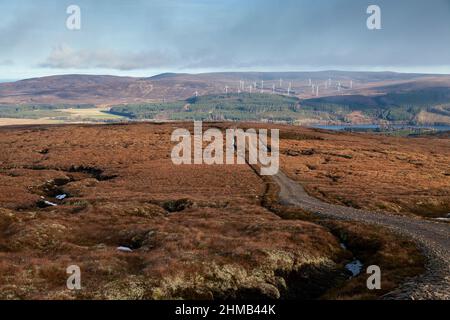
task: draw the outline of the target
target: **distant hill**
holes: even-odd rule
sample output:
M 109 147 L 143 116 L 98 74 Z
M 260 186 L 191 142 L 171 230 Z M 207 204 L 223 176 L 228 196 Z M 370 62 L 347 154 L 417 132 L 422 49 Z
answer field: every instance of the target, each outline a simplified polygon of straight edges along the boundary
M 290 97 L 278 95 L 255 93 L 254 94 L 244 93 L 239 94 L 233 93 L 228 94 L 210 95 L 198 97 L 193 97 L 186 100 L 166 103 L 136 104 L 131 104 L 115 106 L 111 108 L 110 112 L 116 115 L 124 116 L 132 119 L 145 120 L 153 119 L 166 120 L 218 120 L 241 121 L 282 121 L 289 122 L 294 120 L 300 115 L 296 113 L 299 106 L 299 99 L 295 97 Z
M 122 77 L 103 75 L 67 75 L 28 79 L 9 83 L 0 83 L 0 107 L 5 110 L 0 113 L 14 118 L 15 105 L 21 107 L 20 118 L 29 115 L 32 110 L 41 110 L 45 115 L 56 106 L 70 107 L 72 105 L 114 106 L 113 112 L 138 119 L 195 119 L 260 120 L 285 121 L 304 123 L 312 122 L 337 123 L 341 122 L 364 123 L 371 123 L 379 121 L 397 121 L 409 123 L 450 123 L 449 107 L 450 103 L 450 75 L 405 74 L 388 72 L 360 72 L 322 71 L 320 72 L 244 72 L 189 74 L 166 73 L 145 78 Z
M 389 93 L 373 96 L 353 95 L 335 96 L 309 99 L 302 101 L 302 108 L 305 110 L 335 114 L 339 114 L 347 116 L 352 113 L 359 112 L 365 116 L 374 120 L 383 121 L 404 122 L 414 124 L 450 124 L 450 88 L 446 87 L 432 87 L 417 89 L 409 87 L 407 91 L 403 86 L 393 86 L 397 89 Z
M 289 97 L 284 95 L 253 93 L 235 93 L 201 96 L 173 102 L 128 104 L 113 106 L 109 112 L 135 120 L 164 120 L 255 121 L 283 122 L 304 124 L 309 123 L 387 123 L 420 124 L 450 124 L 450 104 L 442 104 L 446 101 L 450 101 L 450 88 L 434 88 L 404 93 L 392 93 L 376 96 L 365 96 L 359 95 L 337 96 L 301 100 L 296 97 Z
M 271 93 L 275 85 L 275 92 L 279 94 L 286 94 L 290 85 L 290 94 L 302 98 L 313 98 L 317 92 L 312 92 L 309 81 L 313 84 L 319 86 L 319 96 L 332 96 L 338 93 L 337 85 L 341 84 L 339 94 L 360 94 L 365 95 L 385 93 L 410 87 L 439 86 L 450 87 L 450 76 L 413 74 L 404 74 L 388 72 L 359 72 L 323 71 L 321 72 L 252 72 L 185 74 L 165 73 L 153 77 L 141 78 L 93 75 L 71 75 L 53 76 L 30 79 L 7 83 L 0 83 L 0 104 L 95 104 L 99 105 L 110 104 L 150 102 L 183 100 L 193 96 L 196 91 L 198 95 L 221 94 L 228 86 L 228 92 L 246 91 Z

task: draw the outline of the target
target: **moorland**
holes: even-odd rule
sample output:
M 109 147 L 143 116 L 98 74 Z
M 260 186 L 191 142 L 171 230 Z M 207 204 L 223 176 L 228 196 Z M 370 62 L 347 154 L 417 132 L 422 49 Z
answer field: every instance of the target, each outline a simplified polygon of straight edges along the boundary
M 281 205 L 272 181 L 262 178 L 249 165 L 201 165 L 175 166 L 170 159 L 172 144 L 170 138 L 174 128 L 185 127 L 192 130 L 192 123 L 89 125 L 85 124 L 0 127 L 0 258 L 0 297 L 4 299 L 170 299 L 257 298 L 312 299 L 375 299 L 393 291 L 403 283 L 425 272 L 427 257 L 414 240 L 384 228 L 363 223 L 315 217 L 314 213 Z M 438 136 L 417 139 L 330 132 L 291 126 L 281 126 L 281 169 L 293 179 L 305 185 L 309 193 L 327 202 L 426 219 L 440 217 L 448 208 L 448 191 L 449 139 Z M 353 275 L 344 267 L 357 259 L 365 266 L 377 263 L 383 270 L 382 291 L 367 291 L 365 274 Z M 69 291 L 66 287 L 66 267 L 77 264 L 82 270 L 82 291 Z M 225 129 L 228 123 L 211 123 L 206 126 Z M 265 124 L 242 124 L 243 128 L 265 126 Z M 128 247 L 132 252 L 121 252 L 117 247 Z

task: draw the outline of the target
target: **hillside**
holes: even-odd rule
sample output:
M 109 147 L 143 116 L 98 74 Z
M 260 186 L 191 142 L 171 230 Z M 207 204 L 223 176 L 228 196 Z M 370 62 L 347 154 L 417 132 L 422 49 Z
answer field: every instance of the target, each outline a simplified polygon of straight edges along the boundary
M 110 111 L 111 113 L 135 119 L 194 120 L 253 120 L 260 121 L 264 120 L 283 121 L 290 121 L 296 117 L 296 113 L 299 103 L 298 98 L 278 95 L 263 94 L 257 93 L 252 94 L 246 93 L 239 94 L 229 94 L 211 95 L 191 98 L 181 101 L 169 103 L 137 104 L 117 106 L 113 106 Z
M 274 85 L 276 93 L 286 94 L 288 86 L 291 85 L 290 93 L 303 98 L 312 96 L 312 92 L 309 82 L 322 87 L 318 95 L 335 95 L 338 91 L 336 86 L 340 83 L 345 93 L 359 93 L 364 94 L 381 90 L 388 91 L 392 88 L 406 84 L 410 86 L 417 82 L 421 86 L 425 83 L 439 83 L 450 88 L 450 77 L 437 75 L 404 74 L 388 72 L 358 72 L 324 71 L 322 72 L 273 72 L 261 73 L 255 72 L 188 74 L 178 74 L 168 73 L 146 78 L 88 75 L 67 75 L 36 78 L 6 83 L 0 83 L 0 104 L 78 104 L 82 103 L 97 104 L 109 104 L 182 100 L 193 96 L 196 91 L 201 95 L 224 93 L 226 85 L 230 92 L 237 92 L 240 85 L 239 81 L 243 81 L 243 91 L 249 91 L 251 86 L 258 91 L 272 92 Z M 325 90 L 325 84 L 328 80 L 330 83 Z M 353 81 L 352 89 L 350 89 L 350 81 Z
M 1 128 L 0 181 L 0 299 L 317 299 L 328 293 L 328 298 L 351 299 L 374 299 L 393 290 L 407 278 L 423 272 L 423 258 L 414 243 L 380 228 L 363 224 L 328 222 L 313 219 L 300 210 L 279 206 L 275 190 L 247 165 L 215 165 L 175 166 L 170 159 L 172 131 L 182 125 L 192 130 L 192 124 L 157 124 L 140 123 L 123 125 L 72 125 Z M 418 144 L 411 140 L 401 149 L 408 159 L 395 160 L 400 155 L 391 150 L 388 158 L 378 157 L 388 142 L 393 150 L 401 143 L 397 139 L 372 137 L 322 133 L 316 130 L 284 126 L 281 132 L 282 169 L 306 179 L 308 190 L 325 193 L 321 196 L 328 201 L 345 203 L 356 198 L 360 206 L 398 205 L 409 213 L 413 208 L 405 206 L 423 199 L 431 203 L 448 199 L 441 163 L 448 162 L 448 141 L 427 139 Z M 344 267 L 357 257 L 366 265 L 375 264 L 383 268 L 383 290 L 369 292 L 366 287 L 366 273 L 350 278 Z M 83 271 L 83 291 L 68 291 L 66 268 L 75 262 Z M 401 170 L 388 171 L 384 177 L 370 172 L 362 177 L 345 174 L 350 165 L 394 169 L 393 158 Z M 313 143 L 319 144 L 313 155 L 298 155 L 296 162 L 287 152 Z M 426 162 L 432 168 L 425 173 L 408 163 L 409 158 Z M 339 154 L 353 154 L 353 159 L 328 154 L 333 144 L 343 144 Z M 402 191 L 411 184 L 416 192 L 408 195 Z M 335 182 L 322 175 L 344 176 Z M 342 189 L 349 190 L 349 198 L 339 197 Z M 386 176 L 393 185 L 386 191 L 384 185 Z M 215 123 L 210 126 L 226 129 L 228 124 Z M 373 198 L 371 190 L 380 191 L 380 197 Z M 360 186 L 364 183 L 372 188 L 367 191 Z M 131 252 L 117 250 L 122 246 L 129 248 Z M 439 158 L 433 159 L 437 149 Z M 241 124 L 252 127 L 256 124 Z
M 339 96 L 335 96 L 304 100 L 302 103 L 303 109 L 323 113 L 332 114 L 338 116 L 345 122 L 352 113 L 359 112 L 374 122 L 379 121 L 401 122 L 409 124 L 449 124 L 450 106 L 450 88 L 444 87 L 433 87 L 406 91 L 392 92 L 385 94 L 373 96 L 353 95 Z
M 386 72 L 355 72 L 325 71 L 321 72 L 224 73 L 186 74 L 167 73 L 148 78 L 78 75 L 54 76 L 30 79 L 9 83 L 0 83 L 0 118 L 71 122 L 78 121 L 113 121 L 118 119 L 104 113 L 94 119 L 85 116 L 75 117 L 69 116 L 63 109 L 72 108 L 108 108 L 112 106 L 112 114 L 134 119 L 181 120 L 223 120 L 280 121 L 302 124 L 315 123 L 325 124 L 398 122 L 408 124 L 450 124 L 450 76 L 390 73 Z
M 450 88 L 432 88 L 423 90 L 400 93 L 390 93 L 385 95 L 373 96 L 352 95 L 300 100 L 299 98 L 273 94 L 250 93 L 210 95 L 190 98 L 185 100 L 165 103 L 129 104 L 113 106 L 109 113 L 137 120 L 203 120 L 252 121 L 269 121 L 295 123 L 317 123 L 321 122 L 342 123 L 384 123 L 425 124 L 447 124 L 450 113 Z

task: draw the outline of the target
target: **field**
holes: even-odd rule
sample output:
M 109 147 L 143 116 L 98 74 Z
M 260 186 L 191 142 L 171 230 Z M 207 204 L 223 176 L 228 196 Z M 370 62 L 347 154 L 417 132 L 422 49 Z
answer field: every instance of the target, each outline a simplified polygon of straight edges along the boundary
M 65 121 L 59 120 L 54 120 L 46 118 L 33 119 L 7 118 L 0 118 L 0 126 L 6 126 L 25 125 L 29 125 L 50 124 L 57 124 L 62 123 Z
M 316 221 L 296 212 L 295 217 L 284 207 L 274 207 L 268 201 L 268 184 L 248 166 L 174 166 L 170 158 L 171 147 L 170 134 L 176 128 L 193 124 L 144 124 L 28 126 L 0 129 L 0 230 L 0 298 L 112 299 L 285 298 L 376 298 L 399 285 L 407 277 L 423 272 L 423 258 L 414 244 L 384 230 L 374 231 L 363 224 Z M 371 181 L 376 191 L 384 191 L 386 177 L 368 172 L 366 177 L 358 172 L 358 184 L 334 177 L 349 170 L 349 162 L 358 169 L 361 165 L 390 167 L 392 158 L 401 157 L 402 168 L 387 182 L 397 184 L 388 190 L 393 199 L 396 194 L 403 200 L 416 200 L 417 190 L 428 190 L 427 199 L 442 200 L 443 180 L 436 180 L 444 162 L 448 165 L 448 153 L 433 153 L 448 146 L 448 141 L 436 139 L 407 143 L 402 140 L 346 134 L 331 134 L 309 129 L 282 127 L 282 166 L 290 175 L 307 184 L 309 190 L 329 201 L 335 201 L 342 190 L 359 193 L 361 205 L 371 207 L 375 201 L 371 191 L 361 187 L 365 181 Z M 390 270 L 384 279 L 384 291 L 373 294 L 364 289 L 364 276 L 350 279 L 343 266 L 354 258 L 355 254 L 366 263 L 379 263 Z M 83 290 L 74 293 L 65 289 L 66 267 L 77 264 L 82 270 Z M 419 156 L 427 158 L 432 169 L 422 174 L 415 163 L 406 163 L 412 155 Z M 402 145 L 402 153 L 386 157 L 380 155 L 381 149 Z M 415 180 L 414 191 L 407 195 L 403 189 L 411 186 L 411 180 L 402 180 L 405 176 Z M 126 253 L 116 250 L 120 246 L 131 248 L 134 252 Z M 333 155 L 327 148 L 332 145 L 338 146 Z M 55 198 L 62 194 L 67 195 L 62 201 Z M 342 241 L 349 245 L 346 251 L 341 245 Z M 353 252 L 352 241 L 359 244 Z M 436 149 L 425 147 L 432 142 Z M 224 128 L 228 124 L 213 124 Z M 412 210 L 405 206 L 402 211 Z M 276 193 L 271 199 L 276 202 Z
M 78 106 L 72 105 L 0 105 L 0 126 L 13 125 L 40 124 L 78 123 L 100 122 L 107 123 L 105 122 L 119 121 L 123 119 L 123 117 L 109 113 L 109 108 L 105 107 L 97 107 L 90 105 L 82 105 Z
M 98 107 L 100 108 L 74 108 L 57 110 L 68 114 L 67 121 L 71 122 L 76 121 L 81 121 L 85 122 L 92 121 L 103 121 L 105 122 L 110 121 L 119 120 L 123 119 L 123 117 L 109 113 L 110 108 L 104 108 Z

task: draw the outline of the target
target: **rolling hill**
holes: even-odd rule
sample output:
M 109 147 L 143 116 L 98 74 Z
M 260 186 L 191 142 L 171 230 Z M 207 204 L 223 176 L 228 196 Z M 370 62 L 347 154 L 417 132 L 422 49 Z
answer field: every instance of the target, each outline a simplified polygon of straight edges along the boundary
M 397 121 L 409 123 L 450 123 L 449 111 L 450 101 L 450 75 L 405 74 L 389 72 L 359 72 L 323 71 L 321 72 L 252 72 L 185 74 L 167 73 L 145 78 L 122 77 L 99 75 L 67 75 L 28 79 L 15 82 L 0 83 L 0 108 L 20 106 L 33 109 L 55 105 L 71 106 L 88 105 L 113 107 L 112 112 L 136 119 L 171 119 L 175 120 L 194 119 L 227 120 L 269 120 L 295 122 L 332 122 L 371 123 L 379 121 Z M 289 99 L 298 99 L 295 103 L 296 107 L 292 107 Z M 202 97 L 192 102 L 195 96 Z M 250 106 L 247 110 L 242 103 Z
M 412 86 L 416 84 L 421 87 L 431 84 L 431 86 L 445 86 L 450 87 L 450 76 L 411 74 L 403 74 L 387 72 L 357 72 L 325 71 L 323 72 L 278 72 L 260 73 L 256 72 L 234 73 L 176 74 L 168 73 L 146 78 L 140 78 L 92 75 L 67 75 L 36 78 L 6 83 L 0 83 L 0 103 L 19 104 L 28 103 L 63 104 L 72 103 L 107 104 L 158 101 L 165 100 L 172 101 L 186 99 L 193 96 L 196 90 L 199 95 L 204 95 L 224 92 L 225 85 L 229 87 L 229 92 L 237 92 L 240 85 L 239 81 L 244 81 L 244 91 L 249 91 L 250 86 L 260 92 L 263 80 L 265 92 L 272 92 L 274 84 L 276 93 L 285 94 L 290 83 L 291 93 L 303 97 L 311 96 L 311 89 L 309 85 L 309 79 L 315 84 L 324 87 L 318 94 L 327 96 L 335 94 L 338 90 L 334 87 L 340 83 L 343 90 L 347 89 L 353 93 L 377 93 L 381 91 L 401 90 L 405 86 Z M 324 82 L 331 80 L 331 84 L 326 90 Z M 354 88 L 350 90 L 350 81 L 354 82 Z

